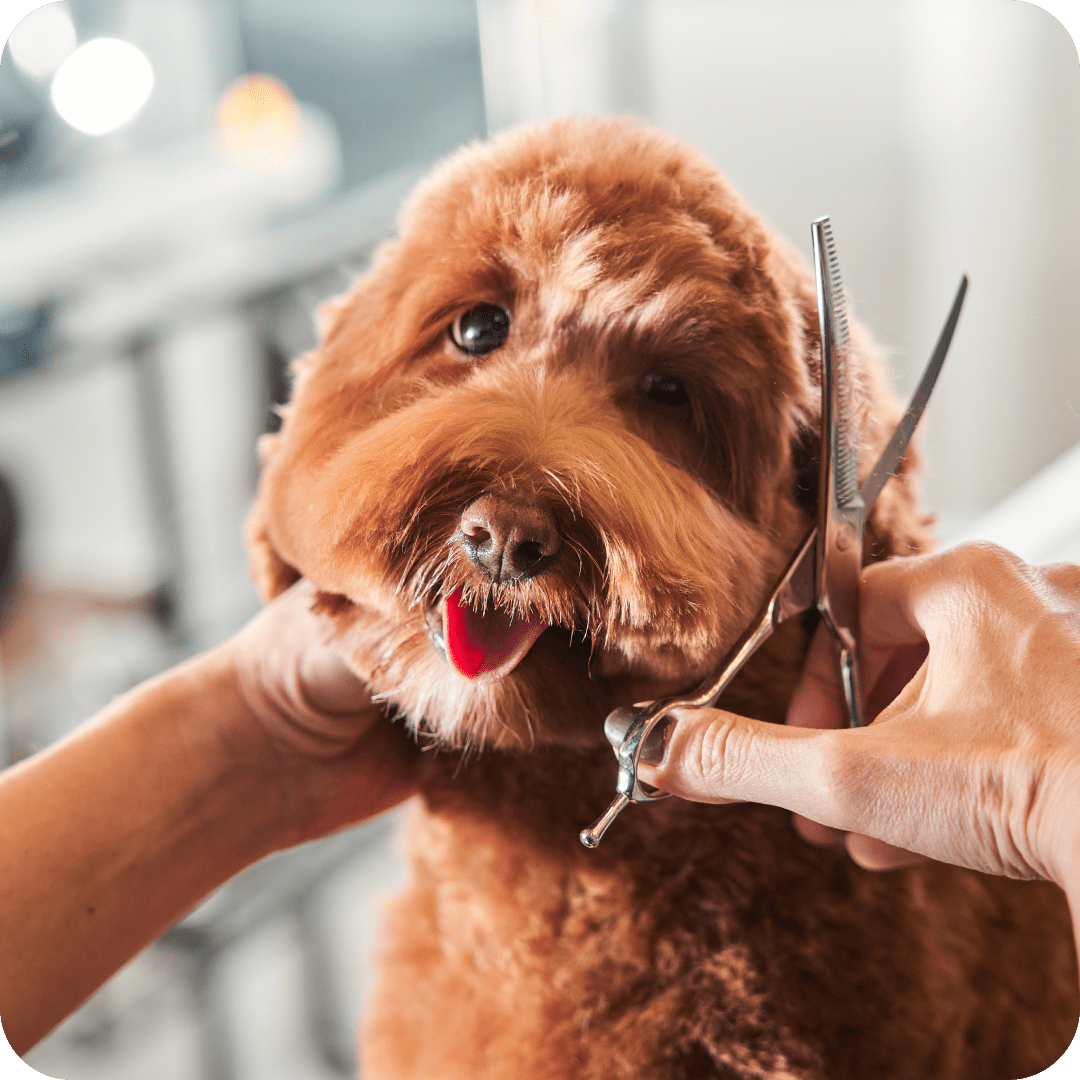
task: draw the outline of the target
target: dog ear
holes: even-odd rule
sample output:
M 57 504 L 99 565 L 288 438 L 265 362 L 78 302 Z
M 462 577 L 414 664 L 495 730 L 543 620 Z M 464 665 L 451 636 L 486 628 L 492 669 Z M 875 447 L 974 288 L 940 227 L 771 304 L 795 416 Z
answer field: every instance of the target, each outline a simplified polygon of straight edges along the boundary
M 249 572 L 262 600 L 268 602 L 291 586 L 301 576 L 297 570 L 281 559 L 269 536 L 266 518 L 264 497 L 260 491 L 249 513 L 244 530 L 245 540 L 249 555 Z M 280 436 L 275 434 L 264 434 L 258 441 L 257 453 L 260 464 L 265 468 L 273 458 Z

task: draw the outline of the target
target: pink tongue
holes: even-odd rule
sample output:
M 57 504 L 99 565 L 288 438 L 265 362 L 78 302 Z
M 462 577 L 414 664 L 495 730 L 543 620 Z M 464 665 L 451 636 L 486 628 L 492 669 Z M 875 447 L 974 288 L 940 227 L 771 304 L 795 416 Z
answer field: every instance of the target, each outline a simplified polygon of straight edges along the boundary
M 462 590 L 459 588 L 445 600 L 445 637 L 448 656 L 458 672 L 470 679 L 498 669 L 512 661 L 506 673 L 520 662 L 536 640 L 548 625 L 536 616 L 512 618 L 509 614 L 490 605 L 485 613 L 477 612 L 462 602 Z

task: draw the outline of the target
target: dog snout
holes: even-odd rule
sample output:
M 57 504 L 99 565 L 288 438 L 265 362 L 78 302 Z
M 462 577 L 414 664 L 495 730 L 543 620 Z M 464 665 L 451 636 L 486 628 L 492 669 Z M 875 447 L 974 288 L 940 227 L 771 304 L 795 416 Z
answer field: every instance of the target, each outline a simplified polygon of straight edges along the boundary
M 535 576 L 548 568 L 561 550 L 562 542 L 554 517 L 550 510 L 538 500 L 484 494 L 468 505 L 461 515 L 459 541 L 470 560 L 497 583 L 513 581 Z

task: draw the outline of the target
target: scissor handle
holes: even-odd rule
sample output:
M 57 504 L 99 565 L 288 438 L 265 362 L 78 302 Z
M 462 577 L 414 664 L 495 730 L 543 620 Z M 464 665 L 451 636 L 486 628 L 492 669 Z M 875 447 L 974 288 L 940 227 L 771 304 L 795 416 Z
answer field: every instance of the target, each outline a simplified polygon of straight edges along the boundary
M 592 826 L 580 832 L 579 837 L 584 847 L 595 848 L 620 812 L 632 802 L 650 802 L 666 798 L 670 795 L 648 785 L 642 785 L 637 776 L 637 767 L 644 754 L 645 763 L 659 763 L 662 759 L 667 740 L 674 722 L 668 714 L 671 709 L 687 704 L 682 699 L 667 698 L 640 704 L 631 709 L 620 707 L 613 711 L 605 721 L 605 734 L 613 745 L 619 740 L 616 750 L 619 763 L 616 785 L 616 795 L 607 809 Z M 619 732 L 624 732 L 620 740 Z
M 585 846 L 595 848 L 619 813 L 632 802 L 651 802 L 666 797 L 667 793 L 641 785 L 636 774 L 639 762 L 660 763 L 674 720 L 668 715 L 674 708 L 710 708 L 750 658 L 769 638 L 781 622 L 814 606 L 814 575 L 816 528 L 811 528 L 789 560 L 776 585 L 767 598 L 755 618 L 733 645 L 715 670 L 690 694 L 676 695 L 637 705 L 632 709 L 620 708 L 613 711 L 605 721 L 605 733 L 616 752 L 619 763 L 615 797 L 605 812 L 590 828 L 582 830 L 579 836 Z
M 641 783 L 637 775 L 638 763 L 658 764 L 663 758 L 668 739 L 675 723 L 670 714 L 675 708 L 703 708 L 712 706 L 746 662 L 773 633 L 780 620 L 775 591 L 755 620 L 732 647 L 717 670 L 691 695 L 673 696 L 640 704 L 631 709 L 623 707 L 614 710 L 605 721 L 605 734 L 616 750 L 619 763 L 615 797 L 605 812 L 590 828 L 582 830 L 579 836 L 585 846 L 595 848 L 620 812 L 632 802 L 651 802 L 668 797 L 667 793 Z M 801 548 L 801 553 L 813 539 L 812 534 Z

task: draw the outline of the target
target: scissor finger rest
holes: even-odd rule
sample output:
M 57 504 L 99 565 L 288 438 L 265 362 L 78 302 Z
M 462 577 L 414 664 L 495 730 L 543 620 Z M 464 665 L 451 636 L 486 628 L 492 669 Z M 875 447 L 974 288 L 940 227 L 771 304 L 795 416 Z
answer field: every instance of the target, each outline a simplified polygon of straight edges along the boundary
M 665 798 L 669 795 L 637 780 L 638 763 L 658 764 L 662 759 L 675 720 L 668 715 L 672 709 L 688 702 L 669 699 L 640 704 L 632 709 L 623 707 L 612 711 L 605 722 L 605 734 L 616 751 L 619 764 L 616 786 L 616 797 L 594 825 L 578 834 L 585 847 L 596 847 L 610 825 L 625 806 L 632 802 L 650 802 Z

